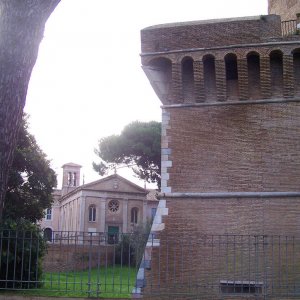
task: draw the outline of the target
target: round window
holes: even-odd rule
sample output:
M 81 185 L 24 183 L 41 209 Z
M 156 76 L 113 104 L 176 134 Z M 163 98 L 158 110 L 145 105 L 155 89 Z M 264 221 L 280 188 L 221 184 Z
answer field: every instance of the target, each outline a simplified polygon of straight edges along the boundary
M 117 212 L 119 209 L 119 201 L 115 200 L 111 200 L 108 204 L 108 207 L 109 211 L 113 212 Z

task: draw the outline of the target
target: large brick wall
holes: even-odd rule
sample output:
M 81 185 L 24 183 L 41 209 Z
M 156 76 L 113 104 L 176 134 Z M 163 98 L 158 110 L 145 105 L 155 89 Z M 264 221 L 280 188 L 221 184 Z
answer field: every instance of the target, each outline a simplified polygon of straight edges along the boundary
M 269 9 L 268 7 L 269 14 L 275 14 L 280 15 L 283 21 L 287 20 L 296 19 L 296 14 L 300 12 L 300 4 L 299 0 L 269 0 Z
M 210 234 L 262 235 L 290 235 L 300 236 L 300 197 L 271 197 L 259 198 L 234 197 L 228 198 L 194 198 L 190 199 L 182 198 L 171 199 L 167 200 L 167 206 L 169 210 L 168 217 L 165 218 L 165 229 L 163 234 L 167 236 L 176 233 L 178 237 L 187 235 Z
M 298 191 L 300 184 L 300 128 L 299 124 L 300 114 L 300 102 L 288 102 L 286 103 L 249 104 L 209 106 L 173 108 L 166 109 L 170 112 L 170 129 L 166 132 L 170 137 L 169 148 L 173 151 L 169 158 L 173 163 L 169 170 L 169 177 L 168 186 L 172 187 L 172 192 L 245 192 Z
M 114 261 L 114 252 L 115 250 L 113 246 L 109 246 L 99 245 L 99 241 L 95 242 L 96 245 L 89 245 L 90 241 L 86 241 L 86 245 L 76 243 L 72 244 L 67 244 L 67 240 L 65 244 L 60 243 L 48 245 L 47 251 L 43 261 L 43 272 L 70 272 L 87 270 L 90 267 L 94 268 L 113 265 Z
M 153 231 L 157 230 L 160 246 L 152 249 L 151 271 L 146 272 L 147 285 L 144 293 L 167 293 L 191 295 L 191 299 L 231 299 L 220 294 L 219 285 L 221 280 L 261 280 L 267 289 L 270 280 L 264 275 L 269 271 L 245 268 L 239 276 L 235 276 L 234 262 L 228 263 L 228 247 L 239 247 L 239 255 L 231 256 L 238 260 L 246 253 L 251 253 L 248 258 L 257 255 L 252 262 L 259 263 L 272 257 L 272 251 L 281 253 L 282 249 L 264 248 L 274 244 L 262 242 L 261 250 L 252 253 L 252 247 L 257 247 L 256 236 L 262 235 L 262 239 L 273 235 L 300 236 L 300 122 L 299 74 L 297 67 L 300 61 L 300 40 L 298 35 L 282 36 L 280 17 L 272 15 L 259 17 L 169 24 L 154 26 L 142 30 L 142 61 L 144 69 L 153 87 L 163 104 L 162 137 L 162 189 L 160 205 L 163 212 L 156 216 Z M 226 247 L 219 252 L 218 261 L 213 258 L 214 244 L 211 240 L 208 244 L 202 241 L 208 235 L 252 236 L 254 240 L 249 245 L 221 242 L 219 247 Z M 287 243 L 284 252 L 288 262 L 283 263 L 286 273 L 290 272 L 292 267 L 290 254 Z M 281 285 L 281 260 L 277 266 L 280 273 L 273 274 L 272 280 Z M 294 273 L 289 280 L 299 280 Z M 293 251 L 298 252 L 300 242 L 297 249 L 292 244 Z M 223 264 L 227 264 L 227 271 L 222 269 Z M 271 260 L 269 265 L 276 264 Z
M 300 222 L 299 218 L 300 212 L 300 197 L 279 197 L 253 198 L 249 197 L 215 198 L 193 198 L 180 197 L 167 199 L 168 216 L 164 218 L 165 228 L 158 236 L 160 240 L 160 246 L 152 250 L 151 270 L 146 271 L 146 283 L 144 294 L 151 299 L 157 294 L 159 299 L 205 299 L 209 300 L 224 299 L 253 299 L 260 300 L 269 298 L 284 300 L 289 299 L 288 294 L 295 292 L 295 283 L 298 288 L 300 266 L 299 261 L 300 245 L 299 236 Z M 263 288 L 261 294 L 228 294 L 220 292 L 220 285 L 222 281 L 226 283 L 243 281 L 246 287 L 248 282 L 262 283 Z

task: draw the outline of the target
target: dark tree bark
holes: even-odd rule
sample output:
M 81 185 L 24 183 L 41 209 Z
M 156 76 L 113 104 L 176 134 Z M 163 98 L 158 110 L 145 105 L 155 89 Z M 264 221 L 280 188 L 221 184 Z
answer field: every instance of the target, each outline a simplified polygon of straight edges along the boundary
M 15 148 L 17 139 L 17 134 L 21 123 L 23 110 L 25 103 L 28 86 L 32 70 L 37 58 L 39 45 L 42 40 L 46 21 L 61 0 L 0 0 L 0 221 L 2 218 L 2 214 L 7 184 L 8 172 L 12 162 L 13 152 Z

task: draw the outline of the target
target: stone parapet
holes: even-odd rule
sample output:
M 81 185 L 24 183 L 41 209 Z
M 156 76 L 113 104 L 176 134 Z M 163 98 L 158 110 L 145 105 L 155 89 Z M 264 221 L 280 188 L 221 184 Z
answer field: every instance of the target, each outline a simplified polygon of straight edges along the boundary
M 264 16 L 244 17 L 240 18 L 222 19 L 199 21 L 176 23 L 157 25 L 145 28 L 141 31 L 142 53 L 148 53 L 197 48 L 205 48 L 238 44 L 260 43 L 266 38 L 277 37 L 281 37 L 281 21 L 279 16 L 273 15 L 266 15 Z

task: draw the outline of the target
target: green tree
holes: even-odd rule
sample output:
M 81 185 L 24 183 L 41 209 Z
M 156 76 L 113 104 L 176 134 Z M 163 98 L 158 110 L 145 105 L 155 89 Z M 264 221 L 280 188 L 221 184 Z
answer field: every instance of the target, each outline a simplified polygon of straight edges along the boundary
M 2 216 L 3 204 L 7 187 L 7 182 L 10 169 L 17 140 L 17 135 L 21 124 L 23 108 L 24 108 L 27 90 L 32 70 L 37 58 L 39 46 L 44 34 L 45 23 L 60 1 L 61 0 L 0 0 L 0 102 L 0 220 Z
M 53 187 L 56 187 L 57 182 L 55 172 L 50 168 L 50 164 L 45 155 L 36 142 L 34 136 L 29 133 L 28 130 L 27 118 L 23 116 L 22 125 L 18 135 L 17 146 L 15 151 L 11 170 L 10 170 L 3 214 L 3 219 L 8 219 L 17 220 L 22 218 L 34 222 L 42 218 L 45 209 L 51 207 Z
M 40 287 L 43 274 L 42 271 L 42 261 L 46 251 L 46 241 L 43 236 L 42 230 L 35 222 L 43 217 L 44 210 L 52 205 L 52 190 L 56 185 L 56 176 L 50 166 L 46 156 L 37 144 L 35 138 L 28 131 L 27 117 L 23 116 L 21 127 L 17 136 L 17 146 L 14 152 L 12 167 L 9 172 L 8 187 L 4 203 L 3 216 L 0 226 L 1 245 L 2 249 L 0 257 L 0 287 L 20 289 L 35 288 Z
M 98 172 L 100 175 L 104 175 L 112 165 L 126 165 L 132 168 L 139 178 L 147 181 L 148 182 L 156 182 L 160 188 L 161 155 L 161 123 L 155 121 L 147 122 L 143 122 L 135 121 L 126 126 L 123 130 L 120 135 L 113 135 L 102 138 L 99 142 L 99 147 L 95 151 L 98 156 L 103 160 L 99 163 L 93 162 L 94 170 Z

